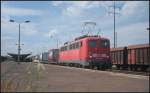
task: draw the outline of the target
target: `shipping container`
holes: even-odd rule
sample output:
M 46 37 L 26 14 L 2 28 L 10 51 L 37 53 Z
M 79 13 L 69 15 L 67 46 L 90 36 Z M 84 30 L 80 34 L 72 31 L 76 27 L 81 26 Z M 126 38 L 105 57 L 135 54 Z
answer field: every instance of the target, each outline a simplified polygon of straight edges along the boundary
M 49 63 L 52 63 L 57 64 L 59 56 L 59 49 L 50 49 L 48 53 L 48 59 Z
M 44 63 L 48 63 L 48 52 L 44 52 L 40 54 L 40 62 Z

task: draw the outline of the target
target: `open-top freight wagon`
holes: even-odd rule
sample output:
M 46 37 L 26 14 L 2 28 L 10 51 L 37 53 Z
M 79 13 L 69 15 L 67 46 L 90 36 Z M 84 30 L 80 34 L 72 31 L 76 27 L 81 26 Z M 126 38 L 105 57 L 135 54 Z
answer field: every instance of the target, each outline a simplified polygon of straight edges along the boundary
M 117 69 L 121 69 L 136 70 L 140 70 L 145 71 L 149 70 L 150 63 L 150 59 L 148 58 L 150 58 L 149 54 L 150 56 L 149 51 L 150 51 L 149 48 L 149 44 L 141 44 L 139 45 L 134 45 L 126 47 L 112 48 L 111 50 L 111 54 L 112 64 L 115 65 L 116 65 Z

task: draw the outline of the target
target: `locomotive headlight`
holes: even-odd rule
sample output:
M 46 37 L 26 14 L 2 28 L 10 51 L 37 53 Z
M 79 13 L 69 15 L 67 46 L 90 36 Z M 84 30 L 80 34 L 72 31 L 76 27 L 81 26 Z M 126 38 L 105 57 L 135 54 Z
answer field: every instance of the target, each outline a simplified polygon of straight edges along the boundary
M 90 58 L 92 58 L 91 54 L 89 57 Z
M 105 56 L 108 58 L 109 58 L 109 56 Z
M 101 54 L 102 57 L 107 57 L 107 54 Z

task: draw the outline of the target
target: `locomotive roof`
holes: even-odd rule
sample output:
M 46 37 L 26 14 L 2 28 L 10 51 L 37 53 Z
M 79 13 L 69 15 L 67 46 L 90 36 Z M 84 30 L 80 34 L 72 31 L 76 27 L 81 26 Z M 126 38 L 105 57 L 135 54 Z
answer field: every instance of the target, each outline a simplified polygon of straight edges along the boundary
M 108 38 L 104 38 L 99 35 L 85 35 L 75 38 L 75 41 L 78 40 L 85 38 L 97 38 L 106 39 Z
M 97 38 L 110 40 L 107 38 L 102 37 L 99 35 L 82 35 L 84 36 L 80 36 L 76 38 L 72 41 L 69 41 L 65 42 L 63 46 L 65 46 L 73 42 L 77 42 L 82 39 L 88 38 L 92 39 Z
M 109 40 L 109 39 L 102 37 L 98 35 L 82 35 L 84 36 L 80 36 L 74 39 L 74 41 L 70 41 L 70 42 L 69 41 L 64 43 L 64 45 L 70 44 L 70 43 L 78 41 L 79 40 L 87 38 L 92 38 L 90 39 L 97 38 L 105 39 Z
M 51 48 L 53 49 L 49 49 L 49 51 L 56 50 L 60 50 L 56 48 Z

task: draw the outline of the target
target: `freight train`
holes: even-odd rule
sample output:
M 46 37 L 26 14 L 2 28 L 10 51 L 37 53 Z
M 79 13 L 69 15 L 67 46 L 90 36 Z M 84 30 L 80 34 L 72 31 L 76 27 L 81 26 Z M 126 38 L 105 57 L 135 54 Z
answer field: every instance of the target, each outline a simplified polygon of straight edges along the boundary
M 77 66 L 77 67 L 92 68 L 97 67 L 99 69 L 110 69 L 112 64 L 111 65 L 110 54 L 110 43 L 109 39 L 100 37 L 101 36 L 95 35 L 92 36 L 86 35 L 82 36 L 81 36 L 74 39 L 74 41 L 66 42 L 65 42 L 63 46 L 60 47 L 60 49 L 50 49 L 48 52 L 48 62 L 50 63 L 62 65 Z
M 89 36 L 85 35 L 74 39 L 74 40 L 69 42 L 65 42 L 63 46 L 62 46 L 58 49 L 50 49 L 48 52 L 48 63 L 56 64 L 60 65 L 64 65 L 80 67 L 89 68 L 94 69 L 92 68 L 97 67 L 97 69 L 105 70 L 106 69 L 111 69 L 113 65 L 115 65 L 117 69 L 134 70 L 136 70 L 149 71 L 150 67 L 149 62 L 150 62 L 149 49 L 149 44 L 145 44 L 135 45 L 125 47 L 113 48 L 110 49 L 110 43 L 109 39 L 101 37 L 97 35 Z

